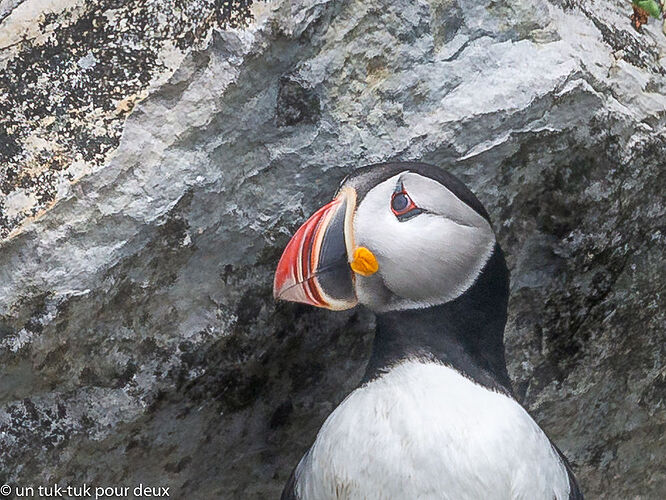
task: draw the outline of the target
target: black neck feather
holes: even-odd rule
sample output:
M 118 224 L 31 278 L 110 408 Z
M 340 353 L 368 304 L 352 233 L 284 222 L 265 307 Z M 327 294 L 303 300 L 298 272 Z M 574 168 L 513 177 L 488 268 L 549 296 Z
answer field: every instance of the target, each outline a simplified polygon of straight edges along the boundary
M 377 315 L 376 333 L 371 355 L 362 383 L 368 382 L 384 373 L 401 360 L 418 357 L 436 360 L 450 366 L 481 385 L 510 394 L 512 390 L 504 355 L 503 334 L 507 316 L 508 294 L 508 272 L 501 249 L 497 244 L 492 255 L 474 284 L 462 295 L 453 301 L 441 305 L 420 309 L 393 311 Z

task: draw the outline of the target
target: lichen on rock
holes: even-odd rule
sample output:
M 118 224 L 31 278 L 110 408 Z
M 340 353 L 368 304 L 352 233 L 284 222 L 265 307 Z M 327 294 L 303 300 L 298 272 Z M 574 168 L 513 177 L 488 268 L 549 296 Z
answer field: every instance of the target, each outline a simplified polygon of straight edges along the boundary
M 214 27 L 243 27 L 251 18 L 250 1 L 199 0 L 194 2 L 173 1 L 148 3 L 134 0 L 111 0 L 92 3 L 30 0 L 8 5 L 2 19 L 4 36 L 0 36 L 0 189 L 5 196 L 0 202 L 0 237 L 5 237 L 26 218 L 37 214 L 63 195 L 69 183 L 103 166 L 118 145 L 125 119 L 135 104 L 173 73 L 187 51 L 207 38 Z

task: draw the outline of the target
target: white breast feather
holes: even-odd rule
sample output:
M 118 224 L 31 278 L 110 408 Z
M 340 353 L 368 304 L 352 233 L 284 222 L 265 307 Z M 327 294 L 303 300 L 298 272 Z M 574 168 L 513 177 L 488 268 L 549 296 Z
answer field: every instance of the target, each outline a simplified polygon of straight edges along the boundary
M 296 489 L 302 500 L 355 499 L 422 499 L 477 500 L 481 499 L 568 500 L 569 486 L 566 470 L 544 433 L 521 406 L 511 398 L 478 385 L 451 368 L 439 364 L 411 361 L 402 363 L 380 378 L 352 392 L 328 418 L 320 430 L 312 448 L 298 466 Z

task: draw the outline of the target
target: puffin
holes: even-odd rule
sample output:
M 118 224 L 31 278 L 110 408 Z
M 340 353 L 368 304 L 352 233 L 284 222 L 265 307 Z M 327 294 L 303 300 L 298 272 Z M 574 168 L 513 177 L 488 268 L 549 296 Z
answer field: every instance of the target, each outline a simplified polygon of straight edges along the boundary
M 279 260 L 274 279 L 274 298 L 338 311 L 364 305 L 376 315 L 376 330 L 365 374 L 357 386 L 326 419 L 309 449 L 295 467 L 281 495 L 282 500 L 376 499 L 387 500 L 435 499 L 456 500 L 515 499 L 528 500 L 578 500 L 584 498 L 567 459 L 515 398 L 506 366 L 503 339 L 509 296 L 509 273 L 488 213 L 476 196 L 456 177 L 441 167 L 415 162 L 392 162 L 361 167 L 345 178 L 332 200 L 313 214 L 293 235 Z

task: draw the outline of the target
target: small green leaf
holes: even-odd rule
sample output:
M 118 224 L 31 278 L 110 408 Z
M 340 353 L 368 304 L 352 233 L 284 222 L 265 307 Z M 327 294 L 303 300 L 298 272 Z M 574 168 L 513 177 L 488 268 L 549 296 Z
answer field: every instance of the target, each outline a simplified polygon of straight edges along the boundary
M 651 16 L 658 19 L 661 17 L 661 9 L 659 3 L 655 0 L 634 0 L 633 4 L 641 8 L 647 12 Z

